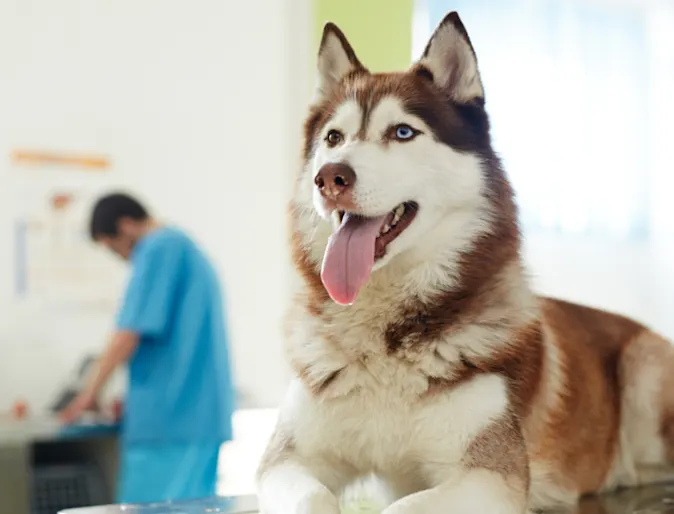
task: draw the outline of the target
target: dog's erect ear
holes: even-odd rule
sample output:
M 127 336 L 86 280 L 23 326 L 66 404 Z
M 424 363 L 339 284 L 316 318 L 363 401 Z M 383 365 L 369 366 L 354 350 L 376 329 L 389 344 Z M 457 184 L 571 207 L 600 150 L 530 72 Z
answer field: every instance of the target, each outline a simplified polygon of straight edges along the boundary
M 461 103 L 484 102 L 484 92 L 478 69 L 476 56 L 466 30 L 457 13 L 452 11 L 440 23 L 429 41 L 422 56 L 417 65 L 426 69 L 431 72 L 434 82 L 452 99 Z
M 324 28 L 318 55 L 318 80 L 315 95 L 317 99 L 323 98 L 332 93 L 346 75 L 359 70 L 366 71 L 358 59 L 353 49 L 342 32 L 334 23 L 328 22 Z

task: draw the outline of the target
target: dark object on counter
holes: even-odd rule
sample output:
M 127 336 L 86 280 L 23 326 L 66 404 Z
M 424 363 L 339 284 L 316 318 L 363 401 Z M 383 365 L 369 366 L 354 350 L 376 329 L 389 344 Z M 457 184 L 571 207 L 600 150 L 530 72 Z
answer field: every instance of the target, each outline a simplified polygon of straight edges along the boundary
M 73 400 L 74 400 L 78 393 L 76 390 L 68 388 L 60 394 L 57 400 L 50 408 L 51 412 L 57 413 L 63 410 Z
M 59 395 L 54 403 L 50 408 L 51 411 L 55 413 L 59 412 L 65 408 L 79 393 L 83 389 L 86 378 L 90 369 L 96 361 L 96 356 L 90 355 L 83 359 L 79 367 L 76 377 L 69 384 Z

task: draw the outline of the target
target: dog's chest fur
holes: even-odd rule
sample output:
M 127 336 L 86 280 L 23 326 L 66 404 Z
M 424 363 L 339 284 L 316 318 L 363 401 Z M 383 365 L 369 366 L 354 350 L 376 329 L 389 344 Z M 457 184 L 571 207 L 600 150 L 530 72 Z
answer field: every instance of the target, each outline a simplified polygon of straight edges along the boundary
M 419 395 L 418 388 L 427 381 L 407 365 L 391 357 L 379 357 L 379 367 L 374 374 L 361 365 L 354 364 L 327 388 L 324 395 L 314 395 L 301 380 L 295 381 L 290 389 L 284 413 L 294 419 L 297 449 L 301 455 L 322 455 L 332 462 L 353 467 L 360 474 L 373 472 L 385 475 L 418 472 L 429 482 L 441 480 L 443 475 L 462 458 L 471 440 L 507 409 L 507 394 L 504 380 L 499 375 L 480 375 L 453 388 L 437 394 Z M 328 395 L 330 386 L 345 394 Z

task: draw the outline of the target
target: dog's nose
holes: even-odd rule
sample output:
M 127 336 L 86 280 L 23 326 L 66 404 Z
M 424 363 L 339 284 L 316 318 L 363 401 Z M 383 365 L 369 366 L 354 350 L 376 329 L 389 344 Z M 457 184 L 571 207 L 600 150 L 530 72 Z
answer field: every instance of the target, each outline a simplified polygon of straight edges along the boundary
M 342 197 L 348 196 L 352 192 L 356 179 L 356 173 L 349 165 L 342 163 L 330 163 L 324 165 L 317 174 L 314 181 L 320 192 L 326 198 L 336 201 Z

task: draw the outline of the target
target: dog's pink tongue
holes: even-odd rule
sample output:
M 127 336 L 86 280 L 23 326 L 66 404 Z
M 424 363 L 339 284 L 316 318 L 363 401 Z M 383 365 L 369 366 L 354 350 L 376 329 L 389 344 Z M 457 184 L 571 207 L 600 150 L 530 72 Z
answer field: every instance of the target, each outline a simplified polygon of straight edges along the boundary
M 340 227 L 330 238 L 323 260 L 321 276 L 322 281 L 332 299 L 337 303 L 343 305 L 349 305 L 354 302 L 359 291 L 369 278 L 375 260 L 375 241 L 386 217 L 368 218 L 347 213 L 344 217 Z

